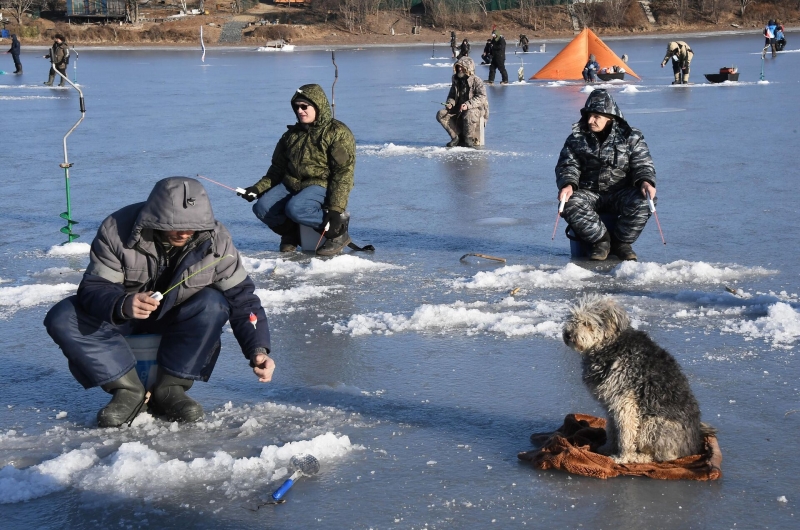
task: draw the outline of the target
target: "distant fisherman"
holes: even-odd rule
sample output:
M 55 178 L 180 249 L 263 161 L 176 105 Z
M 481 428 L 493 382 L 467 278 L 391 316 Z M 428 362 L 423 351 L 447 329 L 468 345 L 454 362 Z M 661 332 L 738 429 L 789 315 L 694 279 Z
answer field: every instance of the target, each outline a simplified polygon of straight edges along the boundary
M 523 52 L 528 52 L 529 48 L 529 40 L 526 35 L 520 33 L 519 37 L 519 41 L 518 45 L 522 47 Z
M 23 73 L 21 61 L 20 60 L 21 46 L 16 34 L 11 35 L 12 40 L 11 47 L 6 53 L 10 53 L 12 57 L 15 67 L 15 74 L 21 74 Z
M 450 38 L 450 46 L 453 58 L 456 58 L 457 40 L 456 33 L 453 31 L 451 31 Z
M 55 68 L 63 77 L 59 76 L 60 78 L 59 86 L 64 86 L 64 77 L 67 77 L 67 67 L 69 59 L 69 49 L 64 36 L 57 33 L 54 37 L 54 43 L 51 48 L 49 53 L 42 57 L 50 59 L 51 63 Z M 43 83 L 48 86 L 52 86 L 56 75 L 51 66 L 48 81 Z
M 460 46 L 459 53 L 457 58 L 459 59 L 463 57 L 468 57 L 470 52 L 470 48 L 471 48 L 469 41 L 465 38 L 462 42 Z
M 249 201 L 254 201 L 252 193 L 259 197 L 253 208 L 255 215 L 273 231 L 281 236 L 279 252 L 293 252 L 300 243 L 300 225 L 305 225 L 321 233 L 327 225 L 326 241 L 317 251 L 318 255 L 328 256 L 340 253 L 351 241 L 348 231 L 349 219 L 345 213 L 350 193 L 353 187 L 356 156 L 355 138 L 349 128 L 343 123 L 333 118 L 330 104 L 321 86 L 314 84 L 300 86 L 291 99 L 291 106 L 298 121 L 279 139 L 272 156 L 271 165 L 264 176 L 255 184 L 247 188 L 240 196 Z
M 583 70 L 582 75 L 585 82 L 593 83 L 597 81 L 597 74 L 599 69 L 599 65 L 596 60 L 595 55 L 591 54 Z
M 489 111 L 489 106 L 483 81 L 474 73 L 475 63 L 470 57 L 462 57 L 455 62 L 453 69 L 454 73 L 451 79 L 451 86 L 444 109 L 438 111 L 436 118 L 452 138 L 446 147 L 454 147 L 460 145 L 467 147 L 474 147 L 479 145 L 480 133 L 480 117 L 488 121 Z
M 491 58 L 489 74 L 487 84 L 492 85 L 494 82 L 496 72 L 499 68 L 501 75 L 501 84 L 506 85 L 508 84 L 508 74 L 505 67 L 506 53 L 506 42 L 503 36 L 493 32 L 491 47 Z
M 674 80 L 672 84 L 689 84 L 690 65 L 693 58 L 693 52 L 687 43 L 680 41 L 673 41 L 668 44 L 667 48 L 667 52 L 661 64 L 662 69 L 670 59 L 672 62 L 674 76 Z
M 777 54 L 776 51 L 776 34 L 778 27 L 774 20 L 769 20 L 766 26 L 764 27 L 763 34 L 765 38 L 765 43 L 764 47 L 762 51 L 762 57 L 765 57 L 768 49 L 771 49 L 771 53 L 773 58 L 775 58 Z
M 267 317 L 227 229 L 215 219 L 206 191 L 196 179 L 172 176 L 156 183 L 147 200 L 127 206 L 110 215 L 103 221 L 91 246 L 90 260 L 76 295 L 66 298 L 50 309 L 44 321 L 47 331 L 67 358 L 72 376 L 87 389 L 98 386 L 114 397 L 97 415 L 99 427 L 116 427 L 133 420 L 144 403 L 145 389 L 137 374 L 135 357 L 125 339 L 126 335 L 161 334 L 158 355 L 158 374 L 149 402 L 150 410 L 172 421 L 193 422 L 203 418 L 203 407 L 186 394 L 196 380 L 208 381 L 220 353 L 222 328 L 228 321 L 241 350 L 261 382 L 270 382 L 275 365 L 269 357 L 270 341 Z M 154 290 L 163 293 L 161 302 L 151 297 Z
M 641 131 L 629 126 L 610 94 L 606 90 L 597 89 L 590 94 L 581 113 L 581 120 L 573 125 L 573 131 L 564 144 L 555 170 L 558 189 L 558 199 L 567 201 L 562 215 L 580 240 L 592 244 L 590 260 L 604 260 L 611 251 L 623 260 L 637 260 L 632 247 L 651 215 L 646 198 L 648 192 L 655 202 L 656 193 L 654 165 Z M 613 233 L 609 233 L 598 213 L 613 213 L 616 221 Z

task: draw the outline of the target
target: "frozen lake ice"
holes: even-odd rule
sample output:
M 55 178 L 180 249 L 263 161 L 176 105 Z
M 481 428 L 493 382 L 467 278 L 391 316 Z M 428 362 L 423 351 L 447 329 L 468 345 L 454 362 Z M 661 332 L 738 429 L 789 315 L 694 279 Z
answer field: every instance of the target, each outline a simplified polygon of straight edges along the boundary
M 243 50 L 210 50 L 201 64 L 199 50 L 81 50 L 77 75 L 86 96 L 87 118 L 69 139 L 73 208 L 80 240 L 64 248 L 59 214 L 64 208 L 61 138 L 80 115 L 75 92 L 42 87 L 48 65 L 26 49 L 24 77 L 0 76 L 4 128 L 0 262 L 0 513 L 3 528 L 149 528 L 542 528 L 796 528 L 800 467 L 795 456 L 800 425 L 800 375 L 796 354 L 800 332 L 799 211 L 790 184 L 798 142 L 800 53 L 783 53 L 765 63 L 766 84 L 760 84 L 760 35 L 686 36 L 695 53 L 691 87 L 670 87 L 671 70 L 658 68 L 668 38 L 606 40 L 618 54 L 627 53 L 642 82 L 601 85 L 611 91 L 631 125 L 643 130 L 657 167 L 660 219 L 668 245 L 663 246 L 652 219 L 636 244 L 640 263 L 571 263 L 562 221 L 555 242 L 550 242 L 557 204 L 553 167 L 587 94 L 581 83 L 532 81 L 488 88 L 491 110 L 485 150 L 444 149 L 447 136 L 433 117 L 447 94 L 450 61 L 426 47 L 337 51 L 336 116 L 351 127 L 359 144 L 355 186 L 350 201 L 353 238 L 376 246 L 375 254 L 349 254 L 326 260 L 277 254 L 278 239 L 254 217 L 248 204 L 222 188 L 207 184 L 216 215 L 233 233 L 270 318 L 277 371 L 272 384 L 257 383 L 229 331 L 223 334 L 223 352 L 210 382 L 191 389 L 208 413 L 202 423 L 178 426 L 142 414 L 129 429 L 96 429 L 95 413 L 109 398 L 101 390 L 82 391 L 41 324 L 47 308 L 76 289 L 88 260 L 88 245 L 104 216 L 127 204 L 144 200 L 155 182 L 165 176 L 202 174 L 233 186 L 250 186 L 266 171 L 275 142 L 293 119 L 288 100 L 299 85 L 317 81 L 329 94 L 334 69 L 325 50 L 265 55 Z M 580 381 L 579 358 L 559 340 L 568 305 L 585 292 L 612 293 L 630 312 L 635 323 L 674 355 L 686 371 L 707 422 L 718 428 L 724 478 L 712 484 L 623 478 L 605 481 L 535 470 L 517 460 L 531 432 L 555 429 L 568 412 L 601 413 Z M 265 499 L 286 477 L 289 458 L 299 452 L 311 452 L 322 462 L 320 475 L 299 480 L 283 505 L 244 509 Z M 701 76 L 735 63 L 741 82 L 710 86 Z M 548 53 L 523 55 L 528 78 L 563 46 L 549 42 Z M 458 259 L 470 251 L 505 257 L 508 263 Z M 507 65 L 513 80 L 521 58 L 509 54 Z

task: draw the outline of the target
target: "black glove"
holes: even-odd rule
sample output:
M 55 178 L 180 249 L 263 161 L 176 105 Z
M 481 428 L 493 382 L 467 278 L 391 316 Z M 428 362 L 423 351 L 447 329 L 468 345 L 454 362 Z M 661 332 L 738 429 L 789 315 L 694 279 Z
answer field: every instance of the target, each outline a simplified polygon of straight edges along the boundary
M 259 193 L 256 186 L 251 186 L 244 189 L 244 193 L 236 193 L 241 197 L 250 202 L 258 198 Z
M 343 221 L 341 213 L 332 210 L 328 210 L 324 213 L 322 225 L 324 230 L 327 224 L 331 225 L 326 229 L 326 236 L 331 239 L 339 236 L 342 229 Z

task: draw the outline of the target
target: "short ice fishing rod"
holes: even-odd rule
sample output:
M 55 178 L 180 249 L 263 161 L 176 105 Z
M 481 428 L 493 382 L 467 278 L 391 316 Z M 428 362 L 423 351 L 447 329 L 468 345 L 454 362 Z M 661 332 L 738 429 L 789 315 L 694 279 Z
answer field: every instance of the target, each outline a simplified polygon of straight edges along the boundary
M 150 298 L 156 301 L 161 301 L 164 297 L 164 296 L 184 282 L 203 271 L 219 263 L 223 260 L 229 257 L 234 257 L 230 254 L 227 254 L 216 260 L 210 264 L 203 267 L 197 271 L 190 275 L 185 278 L 176 284 L 168 288 L 163 294 L 158 291 L 154 292 L 149 295 Z
M 663 244 L 666 245 L 666 241 L 665 241 L 660 223 L 657 215 L 655 206 L 650 194 L 647 190 L 646 195 L 647 199 L 649 208 L 652 214 L 654 215 L 657 225 Z
M 228 186 L 198 174 L 197 177 L 206 180 L 215 184 L 222 187 L 240 194 L 243 195 L 247 192 L 245 189 L 240 187 L 234 188 Z M 253 197 L 257 197 L 256 193 L 251 192 L 247 194 Z
M 335 68 L 335 78 L 331 90 L 331 101 L 332 115 L 335 120 L 335 86 L 338 79 L 338 66 L 335 60 L 335 51 L 332 50 L 332 62 Z
M 562 199 L 559 203 L 559 207 L 558 209 L 553 232 L 551 239 L 551 241 L 554 240 L 559 221 L 560 217 L 563 212 L 566 200 Z

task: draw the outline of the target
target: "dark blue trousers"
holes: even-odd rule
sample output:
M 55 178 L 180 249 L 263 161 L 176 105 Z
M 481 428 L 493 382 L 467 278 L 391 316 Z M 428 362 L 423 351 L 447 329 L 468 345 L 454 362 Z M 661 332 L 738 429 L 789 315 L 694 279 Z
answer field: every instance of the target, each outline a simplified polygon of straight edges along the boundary
M 92 316 L 83 310 L 76 295 L 69 297 L 56 304 L 46 315 L 44 323 L 48 333 L 61 349 L 69 363 L 69 369 L 78 382 L 86 388 L 103 385 L 119 378 L 135 366 L 135 359 L 124 337 L 128 335 L 149 333 L 162 335 L 158 353 L 159 368 L 171 375 L 186 379 L 208 381 L 220 351 L 220 337 L 222 328 L 229 318 L 230 306 L 222 293 L 210 287 L 206 287 L 181 304 L 173 308 L 157 320 L 155 315 L 143 320 L 133 319 L 115 325 Z

